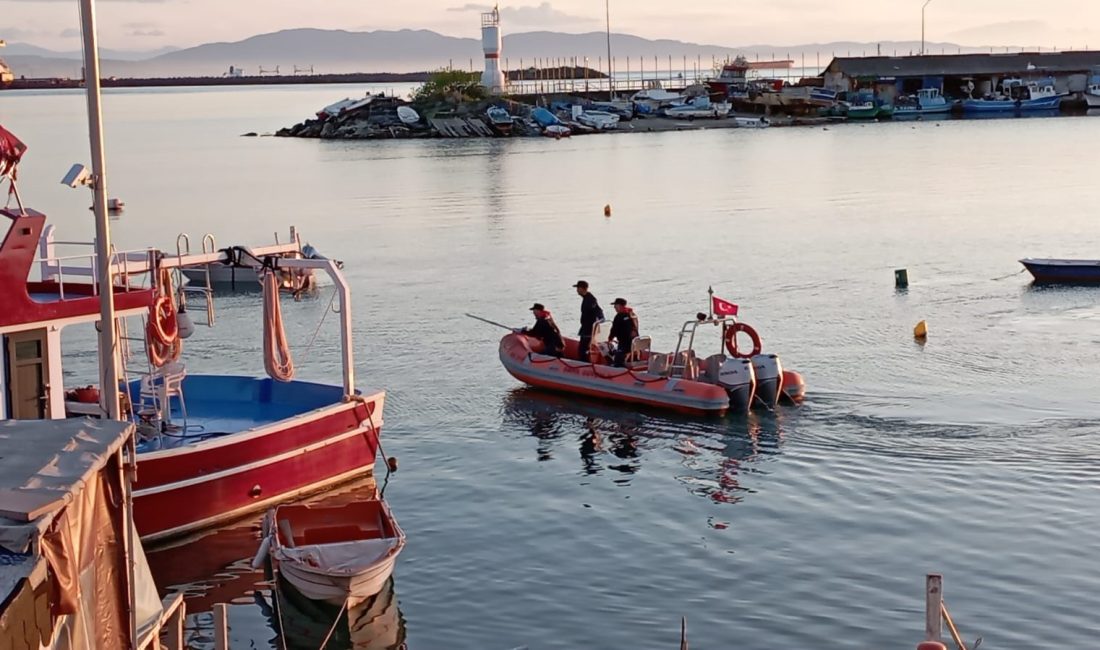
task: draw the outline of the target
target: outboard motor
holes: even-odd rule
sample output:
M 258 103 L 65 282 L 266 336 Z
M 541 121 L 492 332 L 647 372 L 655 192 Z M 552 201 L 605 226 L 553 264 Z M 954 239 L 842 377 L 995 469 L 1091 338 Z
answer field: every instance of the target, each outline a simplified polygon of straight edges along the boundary
M 774 354 L 758 354 L 751 359 L 756 379 L 756 397 L 768 408 L 774 408 L 778 403 L 782 390 L 783 370 L 778 356 Z
M 718 375 L 718 384 L 728 391 L 731 410 L 738 412 L 747 412 L 752 404 L 756 389 L 756 380 L 753 365 L 748 359 L 736 358 L 728 358 L 723 361 L 720 367 Z

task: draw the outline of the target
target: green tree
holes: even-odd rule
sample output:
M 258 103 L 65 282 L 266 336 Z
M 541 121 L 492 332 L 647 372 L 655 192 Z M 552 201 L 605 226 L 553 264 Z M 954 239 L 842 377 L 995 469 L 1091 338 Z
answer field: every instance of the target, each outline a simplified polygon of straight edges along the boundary
M 418 104 L 429 104 L 442 102 L 459 103 L 469 101 L 478 101 L 487 97 L 486 89 L 479 84 L 479 74 L 459 70 L 447 69 L 442 69 L 434 72 L 426 82 L 412 93 L 412 101 Z

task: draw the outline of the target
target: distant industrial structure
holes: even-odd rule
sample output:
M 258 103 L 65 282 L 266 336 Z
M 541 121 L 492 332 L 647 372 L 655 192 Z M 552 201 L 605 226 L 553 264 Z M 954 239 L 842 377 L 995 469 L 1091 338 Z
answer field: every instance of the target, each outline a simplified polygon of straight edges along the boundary
M 484 55 L 484 69 L 481 79 L 481 85 L 487 89 L 493 94 L 500 94 L 504 91 L 505 79 L 500 63 L 500 58 L 502 50 L 502 38 L 500 28 L 500 16 L 498 7 L 494 6 L 493 11 L 481 14 L 482 32 L 482 40 Z
M 1056 90 L 1061 94 L 1081 93 L 1086 90 L 1090 77 L 1100 70 L 1100 51 L 1080 51 L 1076 52 L 1020 52 L 1016 53 L 854 57 L 835 57 L 821 73 L 824 87 L 839 92 L 847 92 L 862 88 L 873 88 L 880 99 L 890 103 L 895 96 L 912 94 L 922 89 L 935 88 L 946 96 L 955 98 L 980 97 L 993 93 L 1006 79 L 1051 79 Z

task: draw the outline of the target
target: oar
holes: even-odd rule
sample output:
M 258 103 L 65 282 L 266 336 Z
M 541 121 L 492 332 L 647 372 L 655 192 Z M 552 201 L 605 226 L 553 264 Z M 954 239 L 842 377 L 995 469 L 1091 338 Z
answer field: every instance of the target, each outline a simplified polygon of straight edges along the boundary
M 464 315 L 473 319 L 477 320 L 511 331 L 515 330 L 515 328 L 494 321 L 478 316 L 468 313 Z

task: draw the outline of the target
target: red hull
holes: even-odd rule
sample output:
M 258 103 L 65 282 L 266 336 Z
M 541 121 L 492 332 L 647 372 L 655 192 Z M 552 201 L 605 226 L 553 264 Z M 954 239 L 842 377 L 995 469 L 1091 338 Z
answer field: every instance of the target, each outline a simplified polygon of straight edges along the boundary
M 221 437 L 174 449 L 138 454 L 138 479 L 135 483 L 135 521 L 141 538 L 151 541 L 177 536 L 228 521 L 264 508 L 274 503 L 364 475 L 373 469 L 382 422 L 383 392 L 366 397 L 366 404 L 356 402 L 336 405 L 257 429 Z

